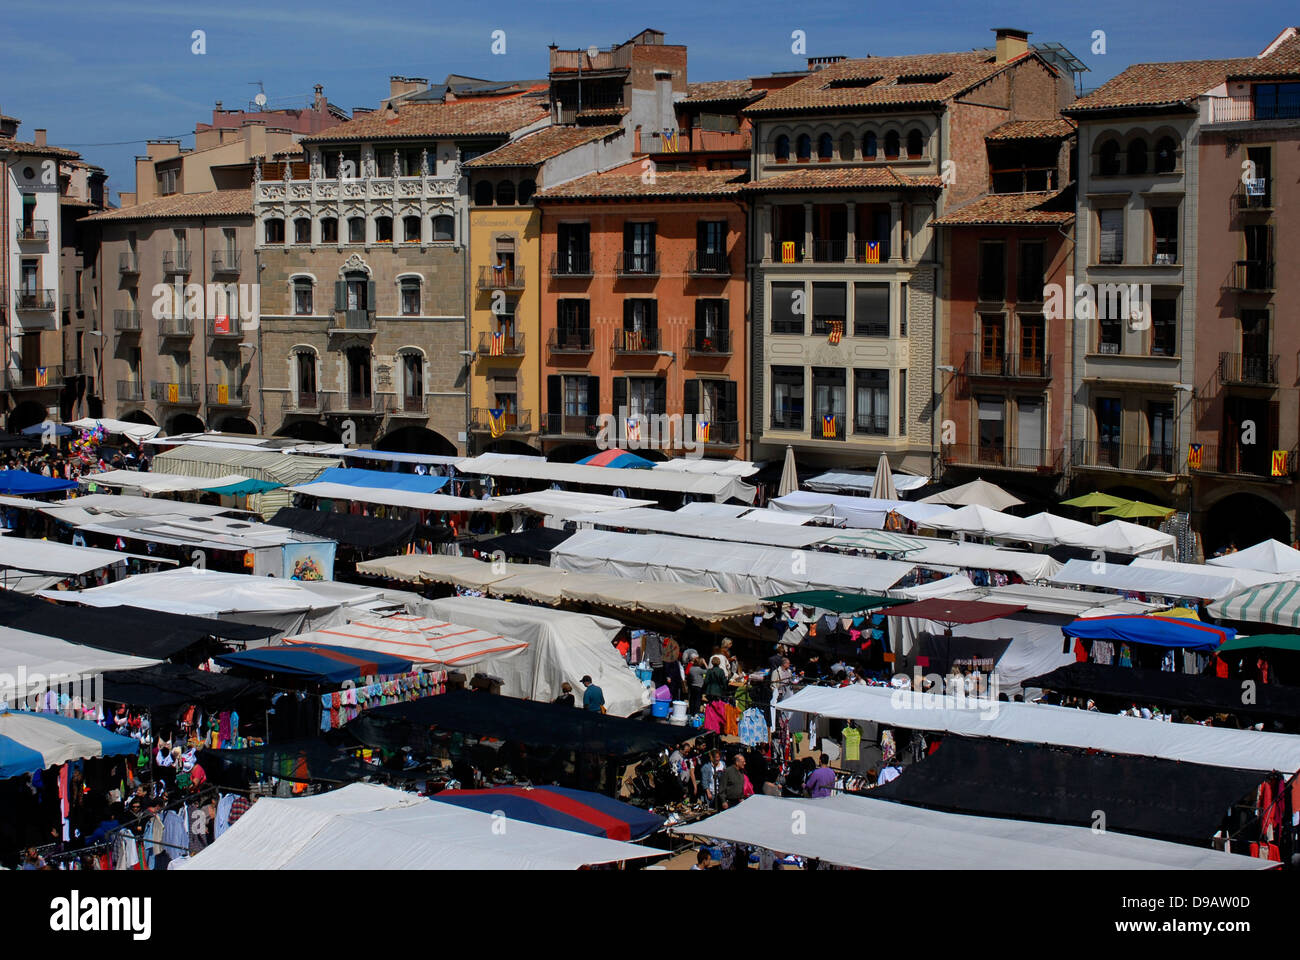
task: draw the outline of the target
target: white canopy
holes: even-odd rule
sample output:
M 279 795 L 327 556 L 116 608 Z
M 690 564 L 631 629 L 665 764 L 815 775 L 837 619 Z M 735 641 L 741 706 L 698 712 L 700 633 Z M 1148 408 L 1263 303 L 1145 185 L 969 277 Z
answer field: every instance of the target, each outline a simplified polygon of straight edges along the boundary
M 419 493 L 400 490 L 360 487 L 330 482 L 314 482 L 287 487 L 289 491 L 327 499 L 351 501 L 442 512 L 476 512 L 499 513 L 508 511 L 512 507 L 500 501 L 489 499 L 483 500 L 436 493 Z
M 107 518 L 76 524 L 80 531 L 104 534 L 131 540 L 183 546 L 216 551 L 246 551 L 264 547 L 280 546 L 288 543 L 323 542 L 326 538 L 305 534 L 282 526 L 248 521 L 241 518 L 217 517 L 193 518 L 182 516 L 159 515 L 144 517 Z
M 78 420 L 70 422 L 69 426 L 85 431 L 93 430 L 97 427 L 102 427 L 107 434 L 123 435 L 138 445 L 156 436 L 162 429 L 153 425 L 102 418 L 83 418 Z
M 1013 572 L 1025 580 L 1047 579 L 1063 568 L 1060 563 L 1048 555 L 1009 550 L 980 544 L 955 541 L 935 541 L 933 545 L 909 552 L 905 556 L 906 562 L 941 570 L 980 569 Z
M 227 507 L 130 495 L 102 494 L 87 494 L 70 500 L 41 504 L 41 512 L 61 522 L 76 526 L 82 523 L 103 521 L 115 518 L 166 515 L 182 515 L 188 517 L 249 516 L 250 512 Z
M 187 443 L 157 455 L 152 466 L 160 472 L 214 480 L 235 473 L 269 483 L 288 485 L 310 482 L 327 468 L 341 466 L 341 461 L 335 458 L 287 454 L 271 449 L 242 449 L 232 444 L 204 445 Z M 281 508 L 291 504 L 291 494 L 283 487 L 249 496 L 248 502 L 251 507 L 269 519 Z
M 234 473 L 215 478 L 201 478 L 172 474 L 126 470 L 110 470 L 105 472 L 83 475 L 80 482 L 112 487 L 124 487 L 138 489 L 147 493 L 158 493 L 202 490 L 214 487 L 227 486 L 248 481 L 248 477 Z
M 623 469 L 525 459 L 508 459 L 480 456 L 462 461 L 456 468 L 460 473 L 536 481 L 568 483 L 633 490 L 649 490 L 708 497 L 721 501 L 734 498 L 750 504 L 754 501 L 755 488 L 736 477 L 654 469 Z
M 1117 519 L 1097 527 L 1098 539 L 1088 546 L 1098 547 L 1106 551 L 1142 556 L 1150 556 L 1171 558 L 1177 541 L 1174 536 L 1137 524 Z
M 1100 587 L 1119 592 L 1135 591 L 1162 596 L 1179 598 L 1220 599 L 1240 589 L 1240 584 L 1230 576 L 1213 574 L 1208 567 L 1206 573 L 1183 573 L 1125 565 L 1110 564 L 1100 561 L 1073 559 L 1051 577 L 1052 582 Z
M 957 698 L 882 687 L 854 686 L 842 688 L 807 687 L 778 704 L 779 709 L 873 722 L 911 729 L 942 731 L 956 735 L 1064 746 L 1238 768 L 1289 773 L 1300 771 L 1300 737 L 1288 734 L 1182 724 L 1038 704 Z
M 928 582 L 905 588 L 901 588 L 889 591 L 890 596 L 915 600 L 937 597 L 949 596 L 969 590 L 974 587 L 973 581 L 968 577 L 960 574 L 956 574 L 937 580 Z
M 717 540 L 785 547 L 801 548 L 822 542 L 836 535 L 840 531 L 824 528 L 809 528 L 758 524 L 738 519 L 715 517 L 703 524 L 697 516 L 650 508 L 637 508 L 610 513 L 578 515 L 570 518 L 578 523 Z
M 350 871 L 375 869 L 452 870 L 576 869 L 580 866 L 662 855 L 662 851 L 517 820 L 500 821 L 495 815 L 437 802 L 377 784 L 354 783 L 335 791 L 300 799 L 262 798 L 212 844 L 193 857 L 171 864 L 176 869 L 306 869 Z
M 453 623 L 442 619 L 402 614 L 384 618 L 361 618 L 340 626 L 326 628 L 283 639 L 286 645 L 314 644 L 349 647 L 410 659 L 415 662 L 441 664 L 458 667 L 478 664 L 489 658 L 497 660 L 523 653 L 528 642 L 488 631 Z
M 718 476 L 725 476 L 745 478 L 757 473 L 760 468 L 750 461 L 700 458 L 673 458 L 656 464 L 652 469 L 664 471 L 673 471 Z
M 1059 870 L 1110 869 L 1269 869 L 1270 861 L 1176 843 L 1111 832 L 1098 833 L 1091 828 L 947 813 L 866 797 L 836 796 L 813 800 L 756 795 L 725 811 L 688 825 L 669 828 L 675 833 L 755 845 L 850 867 L 886 870 L 1018 869 Z
M 654 534 L 628 534 L 585 529 L 574 534 L 552 550 L 552 567 L 586 573 L 599 573 L 631 580 L 666 581 L 712 587 L 725 592 L 769 596 L 809 589 L 882 592 L 895 584 L 914 567 L 910 562 L 869 559 L 826 552 L 793 550 L 740 543 L 700 540 Z
M 1208 559 L 1206 563 L 1216 566 L 1238 569 L 1242 568 L 1281 574 L 1300 574 L 1300 552 L 1271 538 L 1234 553 Z
M 1297 578 L 1288 575 L 1235 567 L 1221 567 L 1156 559 L 1148 557 L 1136 557 L 1129 566 L 1133 569 L 1161 570 L 1168 573 L 1186 576 L 1208 576 L 1229 578 L 1235 581 L 1242 587 L 1247 587 Z
M 1161 607 L 1156 604 L 1126 599 L 1116 594 L 1080 590 L 1036 584 L 1010 584 L 1005 586 L 983 587 L 952 595 L 954 600 L 986 600 L 990 602 L 1022 604 L 1031 612 L 1060 614 L 1072 618 L 1126 614 L 1144 614 Z
M 589 674 L 604 693 L 606 710 L 615 716 L 629 716 L 651 705 L 650 694 L 611 643 L 623 626 L 619 620 L 485 598 L 455 597 L 421 602 L 416 607 L 422 614 L 527 642 L 527 649 L 516 656 L 486 658 L 477 669 L 504 680 L 502 694 L 549 703 L 560 695 L 562 682 L 568 681 L 580 693 L 580 678 Z
M 936 517 L 928 521 L 928 525 L 936 530 L 967 533 L 974 536 L 993 537 L 1014 537 L 1023 540 L 1028 521 L 1022 518 L 1000 512 L 980 504 L 968 504 L 942 516 Z
M 656 501 L 564 490 L 548 490 L 494 498 L 494 502 L 512 510 L 518 509 L 566 520 L 574 519 L 585 514 L 595 514 L 614 511 L 628 511 L 634 508 L 652 506 Z
M 867 494 L 871 493 L 874 483 L 874 474 L 846 471 L 829 471 L 806 481 L 804 485 L 811 490 L 832 493 L 841 490 L 848 490 Z M 908 492 L 920 488 L 930 482 L 928 477 L 905 473 L 893 472 L 892 476 L 895 488 L 899 492 Z
M 107 671 L 136 669 L 156 664 L 158 660 L 122 654 L 0 625 L 0 703 L 10 702 L 36 692 L 46 692 L 51 684 L 66 684 Z
M 176 561 L 96 548 L 76 546 L 53 541 L 28 539 L 16 537 L 0 537 L 0 568 L 13 568 L 19 570 L 68 576 L 81 575 L 118 563 L 123 563 L 132 558 L 173 565 Z
M 920 502 L 924 503 L 957 505 L 982 505 L 998 511 L 1022 504 L 1021 500 L 1008 493 L 1000 487 L 982 479 L 977 479 L 966 484 L 926 497 Z
M 1098 527 L 1085 523 L 1045 512 L 1041 512 L 1023 520 L 1021 525 L 1015 530 L 1015 538 L 1048 545 L 1064 545 L 1085 548 L 1097 547 L 1099 540 Z
M 776 509 L 793 511 L 844 520 L 851 527 L 878 529 L 883 528 L 885 517 L 891 512 L 896 512 L 922 527 L 931 526 L 929 520 L 952 513 L 952 507 L 907 501 L 887 500 L 802 491 L 796 491 L 785 496 L 772 499 L 769 506 Z

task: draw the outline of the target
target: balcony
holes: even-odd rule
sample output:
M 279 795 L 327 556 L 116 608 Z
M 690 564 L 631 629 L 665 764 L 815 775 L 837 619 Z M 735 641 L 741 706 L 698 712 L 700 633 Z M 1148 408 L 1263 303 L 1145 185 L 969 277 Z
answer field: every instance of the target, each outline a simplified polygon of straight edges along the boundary
M 1246 214 L 1253 213 L 1267 214 L 1273 210 L 1273 199 L 1270 186 L 1265 180 L 1261 179 L 1251 182 L 1259 186 L 1240 185 L 1239 190 L 1230 196 L 1230 216 L 1234 219 Z
M 240 271 L 240 250 L 226 250 L 224 251 L 214 251 L 211 258 L 211 271 L 214 276 L 223 275 L 238 275 Z
M 590 328 L 580 328 L 576 329 L 556 329 L 551 331 L 547 344 L 550 352 L 560 354 L 590 354 L 593 350 L 593 336 Z
M 248 385 L 236 386 L 221 384 L 207 384 L 206 389 L 206 401 L 209 406 L 234 407 L 247 407 L 251 405 L 251 389 Z
M 818 262 L 825 262 L 844 263 L 848 252 L 847 241 L 843 239 L 839 240 L 827 240 L 813 239 L 813 261 Z
M 688 253 L 687 274 L 694 277 L 729 277 L 732 271 L 728 254 L 724 252 L 709 252 L 693 250 Z
M 176 338 L 184 338 L 193 336 L 193 324 L 191 319 L 183 317 L 177 318 L 163 318 L 159 319 L 158 333 L 159 339 Z
M 855 243 L 854 262 L 861 263 L 886 263 L 890 258 L 891 243 L 887 240 L 875 241 L 876 249 L 868 254 L 868 241 L 863 240 Z
M 548 436 L 582 438 L 594 438 L 598 432 L 597 422 L 599 418 L 595 415 L 571 415 L 559 413 L 544 414 L 543 434 Z
M 305 391 L 300 389 L 295 394 L 291 394 L 285 402 L 285 408 L 287 412 L 313 414 L 318 414 L 324 409 L 323 402 L 326 398 L 325 394 L 315 391 Z
M 889 416 L 885 414 L 855 413 L 853 420 L 854 434 L 859 435 L 889 436 Z
M 458 178 L 452 177 L 441 178 L 427 175 L 410 176 L 385 176 L 344 178 L 337 176 L 303 180 L 263 179 L 253 184 L 253 204 L 271 204 L 281 208 L 284 202 L 336 204 L 341 200 L 364 204 L 368 202 L 384 202 L 391 204 L 396 200 L 408 201 L 418 205 L 421 200 L 452 200 L 456 194 Z
M 478 275 L 477 287 L 480 291 L 495 290 L 523 290 L 525 285 L 525 268 L 521 265 L 511 267 L 481 266 Z
M 772 411 L 770 415 L 770 430 L 796 431 L 803 429 L 804 417 L 802 407 L 797 408 L 777 410 Z
M 480 357 L 507 356 L 522 356 L 525 352 L 525 333 L 499 333 L 481 332 L 478 341 L 478 353 Z
M 1271 292 L 1274 288 L 1274 263 L 1270 261 L 1256 260 L 1252 261 L 1236 261 L 1224 285 L 1224 289 L 1240 292 Z
M 1286 100 L 1261 106 L 1248 99 L 1240 98 L 1220 97 L 1210 101 L 1210 124 L 1300 119 L 1300 103 Z
M 236 315 L 228 317 L 222 317 L 208 318 L 206 325 L 208 337 L 213 339 L 230 338 L 241 338 L 243 333 L 240 320 Z
M 63 368 L 60 364 L 41 367 L 33 367 L 6 371 L 6 386 L 9 391 L 50 389 L 61 387 L 63 378 Z
M 16 292 L 16 308 L 21 311 L 44 312 L 57 310 L 57 301 L 54 289 L 20 288 Z
M 348 393 L 338 394 L 328 398 L 326 405 L 326 411 L 332 415 L 367 414 L 374 414 L 382 411 L 378 402 L 378 395 L 373 393 L 365 394 Z
M 161 382 L 155 381 L 151 383 L 150 394 L 153 401 L 174 405 L 188 406 L 200 404 L 200 384 L 193 383 Z
M 16 239 L 20 242 L 47 242 L 49 238 L 49 231 L 48 220 L 37 220 L 25 221 L 19 218 L 16 222 Z
M 365 310 L 334 311 L 335 324 L 329 329 L 329 333 L 356 332 L 376 332 L 376 325 L 373 311 Z
M 614 354 L 648 354 L 659 353 L 660 333 L 658 329 L 640 330 L 629 330 L 621 329 L 615 331 L 614 342 Z
M 1016 353 L 995 357 L 987 357 L 979 352 L 971 351 L 966 353 L 966 359 L 963 373 L 970 378 L 979 378 L 1017 380 L 1046 380 L 1051 378 L 1051 366 L 1052 356 L 1024 356 Z
M 784 241 L 773 238 L 771 260 L 776 263 L 797 263 L 804 261 L 804 240 Z
M 1176 458 L 1173 446 L 1152 448 L 1148 445 L 1075 441 L 1072 450 L 1072 463 L 1075 467 L 1089 469 L 1106 469 L 1138 473 L 1175 474 L 1181 471 L 1182 463 Z
M 142 319 L 140 310 L 116 309 L 113 312 L 115 332 L 120 334 L 133 333 L 140 333 Z
M 144 400 L 143 389 L 143 383 L 139 381 L 129 380 L 119 380 L 117 383 L 117 400 L 120 402 L 140 402 Z
M 425 395 L 409 395 L 404 394 L 384 399 L 389 404 L 387 409 L 390 416 L 423 418 L 427 416 L 429 407 L 429 397 Z
M 559 278 L 574 277 L 589 278 L 593 275 L 592 266 L 592 256 L 589 250 L 574 250 L 553 252 L 550 267 L 550 276 Z
M 621 251 L 618 256 L 617 269 L 618 276 L 626 278 L 645 277 L 657 277 L 659 273 L 659 256 L 658 252 L 641 253 L 628 251 Z
M 190 271 L 190 263 L 191 255 L 189 250 L 167 251 L 162 256 L 162 271 L 164 275 L 184 274 L 188 275 Z
M 693 329 L 687 335 L 686 351 L 688 355 L 707 356 L 725 356 L 732 354 L 732 348 L 729 329 L 719 329 L 712 331 Z
M 532 432 L 531 419 L 531 410 L 511 413 L 503 412 L 501 416 L 501 423 L 506 433 L 525 434 Z M 488 408 L 474 408 L 472 412 L 470 428 L 472 432 L 481 433 L 492 433 L 492 419 Z M 565 419 L 587 419 L 585 418 L 561 418 Z
M 696 416 L 696 442 L 701 442 L 711 446 L 737 446 L 739 442 L 738 421 L 705 421 Z
M 941 451 L 941 459 L 945 466 L 971 466 L 1025 470 L 1032 470 L 1042 473 L 1060 473 L 1062 466 L 1063 449 L 1050 449 L 992 446 L 973 444 L 944 444 Z
M 122 275 L 138 275 L 140 271 L 139 258 L 137 254 L 133 252 L 127 252 L 119 254 L 119 273 Z
M 810 418 L 811 439 L 832 440 L 845 440 L 846 417 L 843 413 L 813 413 Z
M 1219 356 L 1219 377 L 1222 384 L 1230 384 L 1268 386 L 1275 386 L 1279 383 L 1277 371 L 1279 356 L 1274 354 L 1240 354 L 1221 352 Z
M 1200 467 L 1188 461 L 1189 473 L 1211 473 L 1268 479 L 1289 480 L 1296 474 L 1299 449 L 1293 449 L 1286 454 L 1286 464 L 1278 464 L 1279 472 L 1274 474 L 1273 450 L 1274 444 L 1268 442 L 1252 445 L 1244 445 L 1239 442 L 1223 444 L 1201 444 Z

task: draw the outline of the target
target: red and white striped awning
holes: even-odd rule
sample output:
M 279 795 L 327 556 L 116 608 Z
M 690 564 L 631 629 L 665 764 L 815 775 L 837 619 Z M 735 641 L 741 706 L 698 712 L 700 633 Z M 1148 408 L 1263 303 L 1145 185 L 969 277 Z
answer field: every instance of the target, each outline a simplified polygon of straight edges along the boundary
M 472 665 L 487 657 L 516 654 L 527 648 L 527 642 L 484 630 L 452 623 L 438 619 L 407 615 L 397 615 L 392 617 L 359 619 L 344 625 L 316 631 L 285 639 L 284 644 L 320 644 L 349 647 L 388 654 L 417 662 L 459 666 Z

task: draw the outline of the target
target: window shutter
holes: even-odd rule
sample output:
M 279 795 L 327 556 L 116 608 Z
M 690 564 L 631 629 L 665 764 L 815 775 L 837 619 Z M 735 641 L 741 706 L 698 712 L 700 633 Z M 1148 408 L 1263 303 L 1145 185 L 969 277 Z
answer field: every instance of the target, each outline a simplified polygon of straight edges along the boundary
M 699 411 L 699 404 L 700 384 L 697 379 L 687 379 L 684 384 L 684 414 L 692 416 L 698 415 Z
M 1279 401 L 1269 401 L 1268 406 L 1268 413 L 1267 440 L 1270 450 L 1278 446 L 1279 440 Z
M 655 222 L 646 225 L 647 237 L 646 252 L 650 254 L 654 254 L 656 247 L 656 233 L 657 231 Z
M 720 331 L 724 331 L 729 330 L 729 300 L 723 299 L 718 301 L 718 327 Z
M 623 416 L 622 411 L 628 404 L 628 381 L 626 377 L 616 377 L 613 381 L 613 412 L 615 416 Z
M 624 251 L 632 251 L 634 248 L 634 225 L 631 223 L 624 223 L 624 238 L 623 247 Z
M 547 406 L 546 413 L 553 416 L 563 413 L 563 406 L 562 377 L 558 375 L 547 375 Z
M 703 220 L 697 222 L 697 249 L 700 253 L 711 252 L 708 248 L 708 222 Z
M 703 336 L 706 329 L 705 309 L 706 301 L 702 299 L 697 298 L 695 302 L 695 329 L 698 335 Z
M 594 416 L 598 413 L 600 406 L 599 390 L 600 388 L 600 378 L 595 376 L 589 376 L 587 379 L 587 394 L 588 398 L 587 403 L 587 411 L 589 415 Z
M 367 282 L 367 310 L 373 312 L 377 312 L 376 287 L 376 282 L 372 280 Z
M 336 287 L 336 311 L 342 311 L 346 310 L 347 298 L 346 281 L 342 280 L 338 280 L 335 285 Z
M 577 313 L 580 327 L 584 329 L 589 329 L 590 325 L 590 300 L 578 300 L 579 306 Z
M 623 302 L 623 330 L 630 331 L 634 329 L 633 314 L 633 300 L 630 298 L 625 298 Z
M 1100 235 L 1099 240 L 1099 253 L 1101 262 L 1121 262 L 1123 258 L 1123 219 L 1124 211 L 1120 209 L 1104 209 L 1099 212 Z
M 737 412 L 738 408 L 737 397 L 737 390 L 738 384 L 734 381 L 728 380 L 723 383 L 720 407 L 720 419 L 725 422 L 738 421 Z
M 646 328 L 648 332 L 652 332 L 657 331 L 657 300 L 647 300 L 646 323 Z
M 666 379 L 661 377 L 655 380 L 654 391 L 654 412 L 662 414 L 666 412 Z

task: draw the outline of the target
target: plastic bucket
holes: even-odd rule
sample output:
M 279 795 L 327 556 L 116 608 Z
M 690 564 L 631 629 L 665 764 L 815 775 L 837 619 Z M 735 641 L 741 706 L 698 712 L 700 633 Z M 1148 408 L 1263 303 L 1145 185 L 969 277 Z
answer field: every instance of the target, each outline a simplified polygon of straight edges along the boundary
M 658 718 L 665 718 L 669 716 L 670 708 L 671 705 L 669 701 L 654 701 L 652 707 L 652 716 Z
M 670 719 L 672 723 L 682 725 L 686 723 L 688 701 L 677 700 L 672 702 Z

